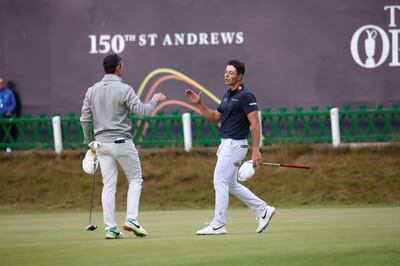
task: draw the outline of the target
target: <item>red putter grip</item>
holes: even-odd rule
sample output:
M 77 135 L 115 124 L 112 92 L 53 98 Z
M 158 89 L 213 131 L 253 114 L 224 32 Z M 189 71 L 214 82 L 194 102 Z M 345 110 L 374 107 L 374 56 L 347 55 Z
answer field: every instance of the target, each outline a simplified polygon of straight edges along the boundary
M 311 167 L 307 166 L 299 165 L 291 164 L 287 164 L 283 163 L 279 165 L 282 167 L 294 168 L 307 169 L 311 169 Z

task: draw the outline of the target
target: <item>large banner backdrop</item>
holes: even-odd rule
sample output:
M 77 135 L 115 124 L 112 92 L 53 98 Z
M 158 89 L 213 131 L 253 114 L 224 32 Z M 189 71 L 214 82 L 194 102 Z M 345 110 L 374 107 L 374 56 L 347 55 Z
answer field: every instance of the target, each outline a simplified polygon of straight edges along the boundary
M 2 0 L 0 4 L 0 77 L 15 82 L 22 101 L 22 111 L 36 114 L 40 112 L 67 114 L 71 112 L 79 114 L 86 89 L 103 77 L 102 61 L 105 55 L 116 52 L 122 57 L 125 70 L 123 79 L 133 87 L 143 101 L 152 90 L 164 92 L 170 100 L 176 100 L 164 110 L 182 110 L 181 101 L 185 101 L 184 90 L 190 88 L 205 92 L 204 99 L 214 108 L 226 89 L 223 78 L 226 62 L 231 59 L 243 60 L 246 64 L 245 85 L 256 94 L 260 108 L 269 107 L 276 111 L 282 105 L 292 110 L 296 106 L 302 106 L 307 110 L 314 104 L 325 109 L 327 105 L 341 106 L 347 104 L 354 106 L 366 104 L 372 107 L 379 103 L 387 105 L 400 101 L 400 1 L 372 0 L 217 0 L 116 0 L 112 1 L 82 0 L 57 1 L 45 0 Z

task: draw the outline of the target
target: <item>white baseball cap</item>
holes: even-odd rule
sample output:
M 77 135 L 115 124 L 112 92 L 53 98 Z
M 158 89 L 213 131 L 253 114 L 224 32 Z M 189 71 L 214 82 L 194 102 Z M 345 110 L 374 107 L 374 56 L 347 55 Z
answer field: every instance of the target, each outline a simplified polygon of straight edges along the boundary
M 82 167 L 85 173 L 90 174 L 94 174 L 97 169 L 98 165 L 98 161 L 96 157 L 96 153 L 94 153 L 89 149 L 86 153 L 84 158 L 82 162 Z
M 239 169 L 238 176 L 238 180 L 241 181 L 245 181 L 251 178 L 255 173 L 255 169 L 254 169 L 252 160 L 250 160 L 245 162 L 244 162 L 240 168 Z

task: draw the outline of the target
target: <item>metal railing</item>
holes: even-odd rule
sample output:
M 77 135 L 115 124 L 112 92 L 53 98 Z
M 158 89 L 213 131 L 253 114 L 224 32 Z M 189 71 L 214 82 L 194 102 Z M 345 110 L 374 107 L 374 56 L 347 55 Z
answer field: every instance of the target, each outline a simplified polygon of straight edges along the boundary
M 274 143 L 327 143 L 332 141 L 329 109 L 332 107 L 328 106 L 326 110 L 319 110 L 318 106 L 314 106 L 308 111 L 304 111 L 302 107 L 296 107 L 294 111 L 288 111 L 286 107 L 280 108 L 278 112 L 272 112 L 270 108 L 265 108 L 261 113 L 262 120 L 263 144 L 266 145 Z M 365 105 L 353 110 L 350 106 L 342 106 L 339 115 L 340 131 L 342 142 L 371 142 L 394 141 L 400 139 L 400 104 L 393 104 L 391 108 L 384 108 L 382 104 L 373 109 L 368 109 Z M 52 118 L 41 113 L 37 118 L 29 115 L 19 118 L 0 119 L 0 149 L 29 149 L 36 148 L 49 149 L 54 147 Z M 183 134 L 182 117 L 179 112 L 175 111 L 168 115 L 160 112 L 155 116 L 147 117 L 131 116 L 134 129 L 133 140 L 135 144 L 144 147 L 183 147 Z M 218 126 L 209 122 L 202 115 L 192 114 L 191 119 L 193 146 L 214 146 L 219 144 Z M 85 146 L 82 129 L 78 117 L 73 113 L 66 117 L 61 117 L 62 140 L 64 148 L 80 148 Z
M 139 145 L 143 147 L 151 147 L 182 146 L 183 140 L 182 121 L 181 115 L 176 110 L 169 115 L 164 115 L 164 112 L 160 112 L 155 116 L 151 116 L 142 118 L 138 116 L 132 115 L 131 116 L 133 126 L 135 129 L 133 136 L 133 140 L 135 145 Z
M 303 107 L 296 107 L 294 112 L 288 112 L 286 107 L 280 108 L 279 112 L 274 113 L 268 108 L 264 109 L 262 113 L 262 123 L 264 139 L 263 144 L 278 143 L 306 143 L 311 142 L 315 143 L 328 142 L 332 141 L 331 140 L 330 119 L 329 106 L 326 111 L 320 111 L 317 106 L 313 106 L 310 111 L 303 111 Z
M 393 104 L 391 109 L 385 109 L 383 105 L 379 105 L 374 109 L 368 109 L 367 106 L 360 106 L 359 109 L 353 109 L 349 106 L 344 106 L 340 112 L 340 124 L 342 141 L 347 142 L 372 142 L 395 141 L 400 140 L 400 104 Z

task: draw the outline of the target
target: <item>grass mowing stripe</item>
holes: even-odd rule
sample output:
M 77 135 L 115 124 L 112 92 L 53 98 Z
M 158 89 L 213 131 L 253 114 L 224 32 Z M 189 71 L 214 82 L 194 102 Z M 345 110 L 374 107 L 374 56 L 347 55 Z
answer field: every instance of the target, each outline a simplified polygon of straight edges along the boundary
M 2 238 L 0 245 L 0 265 L 400 265 L 400 207 L 380 207 L 364 208 L 353 208 L 313 208 L 279 209 L 265 232 L 261 234 L 255 234 L 257 223 L 252 212 L 247 209 L 230 209 L 228 213 L 228 234 L 224 236 L 197 236 L 193 233 L 204 226 L 204 222 L 210 220 L 214 211 L 168 211 L 140 212 L 140 222 L 150 233 L 149 237 L 138 238 L 128 233 L 128 239 L 103 241 L 104 233 L 101 226 L 101 213 L 95 213 L 94 220 L 101 228 L 93 232 L 87 232 L 83 229 L 87 222 L 87 213 L 33 214 L 0 214 L 0 234 Z M 118 222 L 122 224 L 124 213 L 118 213 Z

